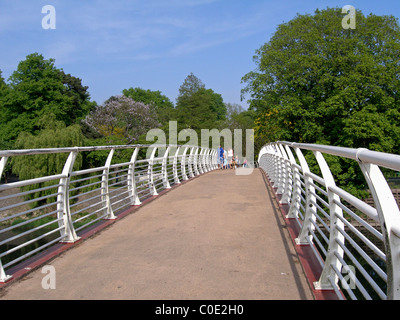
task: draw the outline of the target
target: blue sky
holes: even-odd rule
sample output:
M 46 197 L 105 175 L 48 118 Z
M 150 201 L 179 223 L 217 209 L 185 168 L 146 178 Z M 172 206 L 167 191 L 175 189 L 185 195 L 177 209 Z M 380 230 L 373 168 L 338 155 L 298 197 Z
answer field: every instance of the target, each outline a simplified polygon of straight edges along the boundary
M 135 0 L 76 0 L 0 0 L 0 67 L 6 80 L 28 54 L 38 52 L 46 58 L 54 58 L 56 67 L 61 68 L 67 73 L 80 78 L 89 89 L 91 99 L 101 104 L 111 96 L 121 94 L 122 90 L 132 87 L 161 91 L 175 103 L 180 85 L 191 72 L 201 79 L 206 86 L 221 94 L 225 102 L 242 104 L 246 108 L 246 102 L 240 102 L 241 78 L 256 67 L 252 59 L 256 49 L 269 40 L 279 24 L 290 20 L 298 14 L 313 13 L 317 8 L 354 6 L 365 14 L 392 15 L 400 18 L 400 0 L 301 1 L 297 0 Z M 41 8 L 46 5 L 53 5 L 56 11 L 56 29 L 42 29 L 42 20 L 45 16 Z

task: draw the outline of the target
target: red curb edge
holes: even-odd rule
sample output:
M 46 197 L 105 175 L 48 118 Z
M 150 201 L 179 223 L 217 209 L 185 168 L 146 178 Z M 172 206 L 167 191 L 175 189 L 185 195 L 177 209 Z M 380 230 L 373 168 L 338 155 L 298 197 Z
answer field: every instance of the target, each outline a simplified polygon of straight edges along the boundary
M 31 272 L 32 272 L 57 257 L 69 250 L 81 244 L 86 240 L 94 236 L 125 217 L 133 213 L 147 204 L 175 189 L 197 178 L 214 171 L 210 171 L 182 181 L 178 184 L 173 185 L 170 189 L 164 189 L 156 196 L 151 196 L 142 201 L 141 205 L 132 206 L 116 214 L 116 219 L 110 220 L 102 220 L 85 229 L 85 230 L 77 234 L 80 238 L 79 240 L 73 243 L 58 243 L 52 246 L 40 253 L 8 269 L 6 273 L 11 276 L 9 280 L 0 283 L 0 290 L 17 281 Z
M 275 196 L 275 200 L 279 208 L 288 230 L 291 239 L 310 287 L 314 296 L 315 300 L 340 300 L 335 290 L 319 290 L 315 289 L 314 282 L 317 282 L 322 272 L 322 268 L 314 252 L 313 248 L 309 245 L 300 245 L 296 244 L 295 240 L 300 231 L 300 227 L 295 218 L 286 218 L 289 210 L 289 205 L 279 203 L 281 195 L 276 193 L 276 188 L 274 188 L 265 172 L 260 168 L 265 180 Z M 341 299 L 345 299 L 343 293 Z

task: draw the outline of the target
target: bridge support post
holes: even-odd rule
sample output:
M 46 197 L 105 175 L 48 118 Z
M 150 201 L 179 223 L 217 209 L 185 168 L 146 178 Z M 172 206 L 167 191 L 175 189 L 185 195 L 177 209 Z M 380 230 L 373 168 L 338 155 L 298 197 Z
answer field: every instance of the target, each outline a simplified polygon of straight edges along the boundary
M 73 223 L 70 210 L 69 195 L 69 189 L 70 177 L 76 157 L 77 157 L 78 152 L 73 151 L 69 155 L 64 166 L 62 173 L 63 177 L 60 179 L 59 183 L 57 201 L 57 209 L 58 223 L 60 228 L 60 233 L 63 238 L 62 242 L 73 243 L 80 239 L 76 234 Z
M 157 196 L 158 194 L 154 184 L 154 180 L 153 169 L 155 156 L 157 149 L 157 147 L 154 147 L 154 149 L 152 151 L 150 158 L 148 162 L 149 163 L 148 168 L 148 174 L 149 184 L 150 194 L 154 196 Z
M 168 164 L 168 160 L 170 148 L 170 146 L 168 146 L 163 157 L 162 164 L 162 174 L 163 184 L 165 189 L 170 189 L 171 187 L 168 178 L 168 169 L 167 171 Z
M 288 204 L 290 201 L 291 196 L 292 182 L 290 177 L 291 175 L 291 164 L 289 158 L 285 149 L 282 145 L 279 145 L 281 151 L 282 157 L 281 161 L 282 165 L 282 175 L 283 173 L 281 190 L 282 192 L 282 197 L 280 201 L 281 204 Z
M 277 189 L 276 193 L 282 195 L 284 192 L 284 182 L 285 184 L 284 177 L 284 169 L 285 167 L 284 156 L 280 147 L 280 145 L 277 145 L 278 152 L 279 154 L 277 157 L 277 174 L 278 172 L 277 178 L 278 176 L 277 183 Z
M 218 152 L 217 150 L 213 150 L 212 152 L 211 161 L 212 169 L 214 170 L 218 169 Z
M 335 187 L 336 184 L 328 165 L 321 152 L 314 151 L 314 154 L 320 167 L 323 178 L 325 182 L 325 186 L 328 197 L 330 217 L 330 224 L 329 245 L 327 254 L 325 260 L 325 264 L 319 280 L 314 283 L 315 288 L 321 290 L 332 290 L 334 285 L 337 285 L 339 278 L 334 269 L 341 270 L 342 268 L 342 264 L 338 258 L 343 258 L 344 250 L 338 243 L 344 243 L 344 235 L 339 230 L 344 230 L 344 222 L 338 217 L 343 217 L 343 213 L 342 210 L 337 203 L 340 203 L 340 197 L 331 191 L 330 187 Z
M 12 276 L 6 274 L 1 261 L 1 257 L 0 260 L 0 283 L 3 282 L 5 282 L 12 278 Z M 0 161 L 0 178 L 1 178 L 7 162 L 8 158 L 9 157 L 2 157 Z
M 192 147 L 190 150 L 188 161 L 188 164 L 189 178 L 193 178 L 195 176 L 193 168 L 195 163 L 194 161 L 195 155 L 194 157 L 195 147 Z
M 216 160 L 217 160 L 215 156 L 215 150 L 211 149 L 209 155 L 208 161 L 209 165 L 209 170 L 212 171 L 218 168 L 216 164 Z
M 316 219 L 315 217 L 317 210 L 315 204 L 316 203 L 315 188 L 313 185 L 313 181 L 311 177 L 307 175 L 310 171 L 308 164 L 304 156 L 299 148 L 295 148 L 295 151 L 300 163 L 302 170 L 306 191 L 306 207 L 303 224 L 298 236 L 295 240 L 296 244 L 301 245 L 310 245 L 313 239 L 312 232 L 315 228 L 314 224 Z
M 208 150 L 209 149 L 205 148 L 203 150 L 203 156 L 201 158 L 201 167 L 203 171 L 203 173 L 207 173 L 208 171 L 207 161 L 208 155 Z
M 190 156 L 187 155 L 187 150 L 190 148 L 186 146 L 182 154 L 181 163 L 182 179 L 186 181 L 188 178 L 186 169 L 186 165 L 188 162 L 188 168 L 190 167 L 189 158 Z
M 400 231 L 398 226 L 400 226 L 400 212 L 391 190 L 385 178 L 377 165 L 369 163 L 365 163 L 359 160 L 359 164 L 367 182 L 371 193 L 373 197 L 375 205 L 378 215 L 384 238 L 384 243 L 386 248 L 387 286 L 387 300 L 400 300 Z
M 213 149 L 209 149 L 209 150 L 206 157 L 206 162 L 207 172 L 212 171 L 215 169 L 214 164 L 214 151 Z
M 102 194 L 102 201 L 105 202 L 105 206 L 104 211 L 105 219 L 112 220 L 116 219 L 116 217 L 112 209 L 109 193 L 109 189 L 108 185 L 109 179 L 109 174 L 111 163 L 115 150 L 116 149 L 111 149 L 105 164 L 105 169 L 103 170 L 102 183 L 101 196 Z
M 132 155 L 128 171 L 128 177 L 127 179 L 131 205 L 133 205 L 137 206 L 141 204 L 141 202 L 138 196 L 135 175 L 135 166 L 140 147 L 136 147 Z
M 278 189 L 279 183 L 279 160 L 277 148 L 275 144 L 271 146 L 272 147 L 274 151 L 271 155 L 272 160 L 268 171 L 268 175 L 270 180 L 273 187 Z
M 179 184 L 181 183 L 179 179 L 178 170 L 178 163 L 179 153 L 182 147 L 178 146 L 176 151 L 174 155 L 173 162 L 173 172 L 174 182 L 175 184 Z
M 299 169 L 295 159 L 291 150 L 289 146 L 285 145 L 285 148 L 289 158 L 291 165 L 292 175 L 292 179 L 291 183 L 292 187 L 292 191 L 290 201 L 290 205 L 289 210 L 287 216 L 287 218 L 297 218 L 299 215 L 300 206 L 301 198 L 301 187 Z
M 208 153 L 208 149 L 206 148 L 203 149 L 203 154 L 201 160 L 201 165 L 203 173 L 207 173 L 208 172 L 207 161 Z
M 200 174 L 199 171 L 198 164 L 198 160 L 199 156 L 198 153 L 199 149 L 198 147 L 194 147 L 193 150 L 194 150 L 193 157 L 193 162 L 194 176 L 196 176 Z
M 205 173 L 209 172 L 208 160 L 209 156 L 209 149 L 207 148 L 205 149 L 204 150 L 203 157 L 202 159 L 203 173 Z
M 197 165 L 196 163 L 197 172 L 198 174 L 202 174 L 204 173 L 203 168 L 203 159 L 204 149 L 202 148 L 198 149 L 197 150 Z
M 2 265 L 1 260 L 0 258 L 0 283 L 4 283 L 6 282 L 12 278 L 12 276 L 6 274 Z

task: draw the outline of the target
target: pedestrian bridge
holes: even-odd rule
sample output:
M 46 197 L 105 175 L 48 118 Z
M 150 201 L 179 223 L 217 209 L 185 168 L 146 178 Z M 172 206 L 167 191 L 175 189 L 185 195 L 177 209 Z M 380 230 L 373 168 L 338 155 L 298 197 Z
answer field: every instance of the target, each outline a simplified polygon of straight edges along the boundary
M 259 300 L 277 299 L 294 300 L 319 299 L 400 299 L 400 214 L 395 198 L 381 170 L 400 171 L 400 157 L 366 150 L 281 142 L 264 146 L 259 155 L 257 165 L 247 168 L 219 170 L 216 150 L 190 146 L 116 146 L 29 150 L 0 151 L 2 173 L 10 162 L 14 166 L 22 156 L 29 158 L 33 168 L 47 161 L 64 161 L 61 170 L 49 176 L 17 181 L 8 181 L 0 184 L 0 299 L 176 299 Z M 372 195 L 373 203 L 369 204 L 338 187 L 326 161 L 327 156 L 356 161 Z M 92 163 L 88 168 L 79 167 L 79 163 Z M 103 165 L 93 165 L 102 160 Z

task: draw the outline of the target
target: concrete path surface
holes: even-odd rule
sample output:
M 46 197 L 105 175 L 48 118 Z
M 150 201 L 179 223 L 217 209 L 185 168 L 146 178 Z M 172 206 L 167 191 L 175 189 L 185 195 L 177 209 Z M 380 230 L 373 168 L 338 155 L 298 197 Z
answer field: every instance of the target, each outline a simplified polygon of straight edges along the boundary
M 55 271 L 55 289 L 43 289 L 42 281 L 46 275 L 42 273 L 40 268 L 0 291 L 0 299 L 93 299 L 190 300 L 206 299 L 227 300 L 314 299 L 307 282 L 280 213 L 276 208 L 259 170 L 255 169 L 251 175 L 237 176 L 234 170 L 219 170 L 206 174 L 168 192 L 75 247 L 49 262 Z

